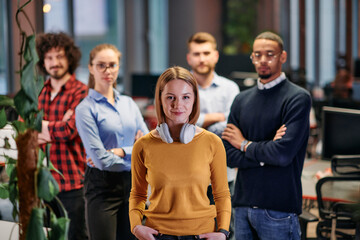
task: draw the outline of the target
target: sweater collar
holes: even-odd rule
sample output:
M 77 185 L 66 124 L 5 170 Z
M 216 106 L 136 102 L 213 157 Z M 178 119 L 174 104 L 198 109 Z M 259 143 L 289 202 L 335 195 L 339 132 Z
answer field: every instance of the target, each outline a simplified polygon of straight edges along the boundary
M 260 82 L 260 78 L 258 78 L 257 82 L 257 86 L 259 90 L 269 89 L 277 85 L 286 79 L 286 76 L 284 72 L 282 72 L 279 77 L 270 82 L 266 83 L 267 84 L 264 84 Z

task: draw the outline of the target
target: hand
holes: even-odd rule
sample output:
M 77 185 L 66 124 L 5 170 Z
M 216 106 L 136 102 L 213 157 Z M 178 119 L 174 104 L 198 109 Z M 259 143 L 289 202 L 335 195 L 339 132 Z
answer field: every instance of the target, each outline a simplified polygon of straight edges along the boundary
M 62 121 L 64 121 L 64 122 L 69 120 L 73 114 L 75 112 L 71 109 L 68 109 L 64 115 Z
M 149 227 L 141 225 L 136 225 L 133 230 L 133 234 L 135 235 L 138 240 L 155 240 L 154 234 L 155 235 L 159 234 L 157 233 L 159 232 Z
M 142 131 L 140 130 L 138 130 L 135 136 L 135 141 L 133 142 L 135 142 L 141 137 L 144 135 Z
M 89 163 L 92 167 L 96 167 L 94 163 L 91 158 L 88 158 L 86 159 L 87 163 Z
M 121 148 L 114 148 L 112 149 L 106 150 L 112 152 L 116 155 L 122 158 L 125 157 L 126 154 L 125 153 L 123 149 Z
M 212 240 L 226 240 L 226 237 L 224 233 L 218 232 L 213 232 L 211 233 L 207 233 L 199 235 L 199 236 L 201 239 Z
M 222 139 L 223 139 L 227 141 L 234 147 L 238 149 L 240 149 L 241 145 L 241 142 L 245 140 L 242 133 L 239 128 L 238 128 L 233 124 L 227 124 L 227 126 L 223 132 L 222 135 Z
M 42 130 L 38 135 L 38 144 L 43 144 L 49 142 L 51 142 L 51 138 L 50 133 L 48 128 L 49 122 L 50 121 L 47 121 L 43 120 L 42 123 Z
M 284 123 L 277 131 L 273 139 L 273 141 L 277 141 L 276 140 L 280 139 L 285 135 L 287 127 L 286 129 L 286 127 Z

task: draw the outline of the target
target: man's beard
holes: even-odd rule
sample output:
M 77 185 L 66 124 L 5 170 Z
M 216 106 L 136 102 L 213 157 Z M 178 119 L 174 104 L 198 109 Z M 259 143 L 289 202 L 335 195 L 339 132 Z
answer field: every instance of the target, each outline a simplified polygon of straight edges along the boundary
M 206 75 L 210 74 L 213 70 L 215 68 L 210 67 L 212 66 L 206 65 L 204 66 L 208 68 L 207 69 L 206 71 L 199 71 L 197 66 L 193 71 L 200 75 Z
M 262 79 L 267 79 L 271 77 L 273 75 L 271 74 L 258 74 L 258 76 Z
M 66 71 L 64 71 L 61 75 L 56 72 L 52 74 L 49 73 L 50 77 L 55 79 L 58 80 L 62 79 L 68 72 Z

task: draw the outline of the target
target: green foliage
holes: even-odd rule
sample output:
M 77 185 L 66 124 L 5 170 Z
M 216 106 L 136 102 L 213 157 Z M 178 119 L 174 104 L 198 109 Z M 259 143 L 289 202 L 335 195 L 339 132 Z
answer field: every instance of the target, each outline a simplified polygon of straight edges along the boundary
M 226 19 L 224 25 L 225 44 L 224 51 L 227 54 L 249 53 L 251 50 L 252 41 L 256 35 L 257 27 L 257 0 L 227 0 L 226 10 Z
M 0 185 L 0 197 L 1 199 L 5 199 L 9 198 L 8 183 L 3 183 L 1 184 Z
M 31 214 L 29 224 L 27 230 L 26 240 L 35 240 L 33 239 L 42 240 L 46 240 L 44 229 L 43 227 L 44 225 L 43 217 L 45 213 L 45 209 L 39 208 L 33 208 Z
M 41 127 L 43 116 L 43 111 L 38 111 L 38 96 L 43 87 L 44 81 L 43 77 L 38 74 L 36 66 L 39 59 L 36 51 L 35 40 L 35 35 L 26 36 L 26 33 L 22 30 L 18 15 L 23 14 L 31 26 L 29 19 L 23 9 L 33 0 L 29 0 L 19 7 L 20 1 L 18 0 L 18 9 L 16 15 L 16 20 L 22 38 L 21 51 L 22 58 L 20 60 L 20 81 L 21 89 L 13 99 L 4 96 L 0 96 L 0 106 L 9 106 L 14 107 L 23 120 L 19 121 L 8 122 L 6 116 L 5 109 L 0 109 L 0 129 L 9 124 L 14 128 L 17 134 L 23 134 L 29 129 L 34 129 L 41 133 Z M 50 208 L 50 225 L 51 229 L 48 235 L 48 239 L 56 240 L 65 239 L 67 235 L 70 221 L 67 217 L 66 211 L 61 203 L 56 197 L 60 188 L 50 172 L 52 170 L 59 172 L 53 166 L 50 161 L 49 146 L 47 146 L 45 153 L 39 149 L 37 168 L 35 175 L 35 191 L 40 201 L 39 205 L 32 210 L 26 234 L 26 239 L 37 240 L 47 239 L 44 230 L 45 201 L 50 202 L 56 198 L 66 217 L 57 219 Z M 17 170 L 17 161 L 5 155 L 6 161 L 6 172 L 9 177 L 9 182 L 0 185 L 0 198 L 8 198 L 13 206 L 13 219 L 19 214 L 18 209 L 19 196 Z M 46 158 L 47 166 L 44 166 L 44 159 Z M 25 63 L 23 67 L 22 63 L 23 59 Z
M 5 110 L 4 108 L 0 110 L 0 129 L 4 127 L 5 127 L 6 123 L 7 125 L 7 120 Z
M 43 77 L 38 75 L 36 67 L 36 63 L 38 62 L 38 57 L 36 51 L 35 39 L 36 39 L 34 34 L 26 38 L 25 46 L 25 50 L 23 56 L 26 63 L 24 67 L 20 71 L 21 80 L 20 78 L 21 87 L 20 91 L 16 95 L 14 99 L 14 103 L 17 111 L 24 121 L 27 128 L 35 129 L 40 132 L 41 130 L 42 112 L 38 110 L 38 95 L 43 87 L 44 82 Z
M 57 240 L 61 239 L 66 240 L 67 238 L 68 233 L 69 229 L 70 220 L 68 219 L 66 211 L 65 212 L 65 217 L 60 218 L 56 218 L 56 217 L 52 212 L 50 215 L 50 228 L 52 229 L 49 233 L 49 239 L 52 240 Z M 61 202 L 60 201 L 56 196 L 55 199 L 58 203 L 60 205 L 63 207 Z
M 45 200 L 49 202 L 53 200 L 53 199 L 59 192 L 59 187 L 57 183 L 50 173 L 49 169 L 45 167 L 41 167 L 38 173 L 38 197 Z
M 14 103 L 13 99 L 3 95 L 0 95 L 0 106 L 9 106 L 14 107 Z

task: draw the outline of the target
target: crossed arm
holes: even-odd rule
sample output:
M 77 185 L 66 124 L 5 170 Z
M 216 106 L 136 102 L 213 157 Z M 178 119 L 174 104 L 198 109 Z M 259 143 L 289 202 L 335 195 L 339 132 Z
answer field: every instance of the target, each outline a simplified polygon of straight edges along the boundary
M 234 147 L 238 149 L 242 148 L 241 147 L 241 143 L 245 140 L 246 140 L 243 135 L 239 128 L 238 128 L 233 124 L 229 123 L 223 132 L 222 136 L 222 140 L 223 139 L 227 141 Z M 287 129 L 284 123 L 277 131 L 273 139 L 273 141 L 275 141 L 282 138 L 285 134 Z M 245 147 L 244 150 L 246 153 L 247 146 L 252 143 L 251 142 L 250 139 L 248 143 Z

